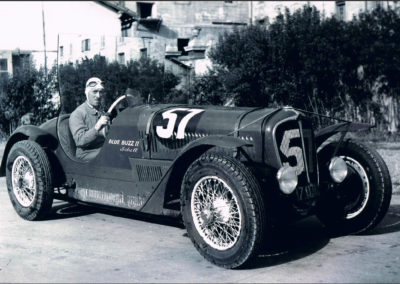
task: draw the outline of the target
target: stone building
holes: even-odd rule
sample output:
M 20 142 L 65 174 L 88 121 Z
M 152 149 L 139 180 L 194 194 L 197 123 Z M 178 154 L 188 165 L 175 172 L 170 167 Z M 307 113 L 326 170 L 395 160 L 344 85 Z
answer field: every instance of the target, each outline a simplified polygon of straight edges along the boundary
M 378 6 L 398 8 L 398 1 L 94 1 L 99 5 L 116 13 L 115 20 L 121 23 L 121 33 L 119 37 L 102 35 L 100 30 L 97 35 L 61 35 L 59 50 L 59 64 L 72 63 L 86 57 L 91 58 L 97 54 L 105 57 L 110 61 L 117 61 L 122 64 L 126 64 L 130 60 L 137 60 L 144 56 L 155 59 L 164 64 L 166 69 L 181 77 L 181 86 L 187 86 L 193 77 L 203 74 L 212 65 L 206 53 L 215 45 L 220 34 L 233 28 L 253 24 L 263 24 L 267 25 L 273 21 L 277 15 L 287 8 L 292 12 L 306 5 L 314 5 L 325 18 L 335 16 L 342 20 L 351 20 L 353 16 L 363 11 L 372 9 Z
M 104 56 L 110 61 L 117 61 L 123 65 L 130 60 L 137 60 L 143 57 L 149 57 L 157 60 L 165 65 L 166 70 L 170 70 L 182 78 L 181 85 L 188 85 L 192 77 L 204 73 L 210 64 L 207 54 L 208 50 L 216 43 L 220 34 L 231 30 L 235 27 L 248 25 L 251 21 L 250 4 L 245 1 L 155 1 L 151 2 L 129 1 L 95 1 L 100 5 L 117 13 L 121 22 L 121 36 L 117 38 L 99 34 L 100 35 L 64 35 L 60 36 L 59 59 L 60 64 L 72 63 L 86 57 L 90 58 L 97 54 Z
M 14 73 L 16 69 L 20 68 L 25 69 L 23 68 L 28 68 L 32 63 L 32 51 L 22 50 L 16 49 L 14 50 L 0 50 L 0 76 L 3 76 L 7 75 L 12 76 Z
M 336 9 L 335 13 L 338 19 L 346 21 L 349 21 L 353 19 L 353 17 L 357 17 L 359 13 L 367 11 L 371 11 L 379 6 L 385 9 L 391 8 L 399 12 L 400 7 L 400 3 L 397 1 L 335 1 Z
M 287 7 L 292 14 L 296 10 L 301 8 L 305 5 L 315 6 L 321 13 L 322 17 L 336 17 L 341 20 L 348 21 L 352 20 L 355 17 L 361 12 L 370 11 L 380 6 L 385 9 L 390 8 L 397 10 L 400 10 L 400 3 L 397 1 L 252 1 L 252 11 L 254 23 L 265 24 L 271 23 L 276 16 L 280 13 L 283 13 Z
M 292 13 L 298 9 L 302 9 L 306 5 L 315 6 L 321 13 L 325 17 L 333 17 L 336 13 L 336 5 L 335 1 L 252 1 L 253 18 L 253 22 L 257 24 L 262 24 L 267 25 L 273 22 L 276 16 L 280 13 L 284 13 L 286 8 Z

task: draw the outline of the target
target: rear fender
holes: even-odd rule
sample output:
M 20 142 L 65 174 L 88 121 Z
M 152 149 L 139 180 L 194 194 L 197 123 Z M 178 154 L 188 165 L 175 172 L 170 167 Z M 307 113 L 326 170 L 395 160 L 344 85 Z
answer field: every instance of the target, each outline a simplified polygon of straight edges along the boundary
M 42 147 L 46 147 L 54 150 L 57 147 L 58 143 L 56 138 L 46 131 L 36 126 L 30 125 L 25 125 L 16 129 L 13 134 L 9 138 L 5 147 L 1 164 L 0 169 L 0 176 L 5 176 L 6 163 L 8 155 L 13 145 L 18 142 L 24 140 L 31 140 L 36 142 L 42 146 Z
M 337 133 L 341 132 L 345 132 L 344 134 L 348 132 L 351 132 L 364 131 L 374 127 L 373 125 L 362 123 L 343 122 L 343 123 L 334 124 L 324 128 L 316 132 L 315 135 L 316 148 L 319 148 L 323 142 L 324 142 L 330 137 Z

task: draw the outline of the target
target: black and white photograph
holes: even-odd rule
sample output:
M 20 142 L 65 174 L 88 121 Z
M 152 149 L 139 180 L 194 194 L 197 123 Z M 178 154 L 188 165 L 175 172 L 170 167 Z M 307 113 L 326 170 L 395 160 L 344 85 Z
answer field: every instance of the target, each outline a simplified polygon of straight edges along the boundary
M 400 1 L 0 1 L 0 283 L 400 283 Z

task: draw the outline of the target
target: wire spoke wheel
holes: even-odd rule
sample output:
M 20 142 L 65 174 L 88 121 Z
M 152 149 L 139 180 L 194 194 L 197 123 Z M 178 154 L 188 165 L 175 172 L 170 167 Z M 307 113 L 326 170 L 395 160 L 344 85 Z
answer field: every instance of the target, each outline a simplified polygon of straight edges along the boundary
M 7 188 L 12 205 L 19 216 L 27 220 L 37 220 L 45 218 L 51 208 L 53 200 L 53 196 L 52 175 L 50 163 L 46 153 L 42 147 L 36 142 L 28 140 L 22 140 L 14 144 L 7 156 L 6 177 Z
M 243 265 L 256 256 L 262 242 L 267 220 L 259 185 L 251 172 L 243 163 L 222 153 L 205 153 L 190 165 L 184 176 L 181 189 L 181 207 L 182 217 L 189 236 L 194 245 L 201 255 L 214 264 L 226 268 L 235 268 Z
M 35 173 L 31 163 L 26 157 L 22 156 L 18 156 L 15 160 L 12 167 L 12 183 L 13 191 L 18 201 L 21 205 L 25 207 L 29 207 L 35 199 L 37 192 Z
M 240 235 L 242 224 L 242 219 L 237 199 L 232 189 L 221 179 L 215 176 L 205 176 L 197 182 L 192 193 L 191 204 L 191 208 L 195 226 L 199 233 L 208 245 L 217 250 L 225 250 L 231 248 L 237 241 Z

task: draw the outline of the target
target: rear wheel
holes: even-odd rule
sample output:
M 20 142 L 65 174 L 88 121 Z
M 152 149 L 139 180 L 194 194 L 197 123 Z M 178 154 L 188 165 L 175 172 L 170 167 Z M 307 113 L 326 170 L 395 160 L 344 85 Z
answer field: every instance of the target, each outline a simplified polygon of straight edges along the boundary
M 51 170 L 49 161 L 46 154 L 39 144 L 33 141 L 25 140 L 16 143 L 11 149 L 7 159 L 6 175 L 8 192 L 12 204 L 18 215 L 27 220 L 37 220 L 45 217 L 51 208 L 53 200 L 53 192 Z
M 233 268 L 241 266 L 254 256 L 258 250 L 262 240 L 266 218 L 264 210 L 264 204 L 261 197 L 259 186 L 251 172 L 240 162 L 224 155 L 216 154 L 204 154 L 191 165 L 184 176 L 181 192 L 181 209 L 184 223 L 191 239 L 197 250 L 209 261 L 219 266 L 227 268 Z
M 334 233 L 360 233 L 371 230 L 376 227 L 385 215 L 389 207 L 392 193 L 392 185 L 388 169 L 385 163 L 381 157 L 376 151 L 361 143 L 351 140 L 347 140 L 340 148 L 337 154 L 346 162 L 349 172 L 345 180 L 340 184 L 329 190 L 323 198 L 317 217 Z M 337 144 L 336 142 L 326 146 L 319 154 L 319 161 L 322 166 L 327 164 Z

